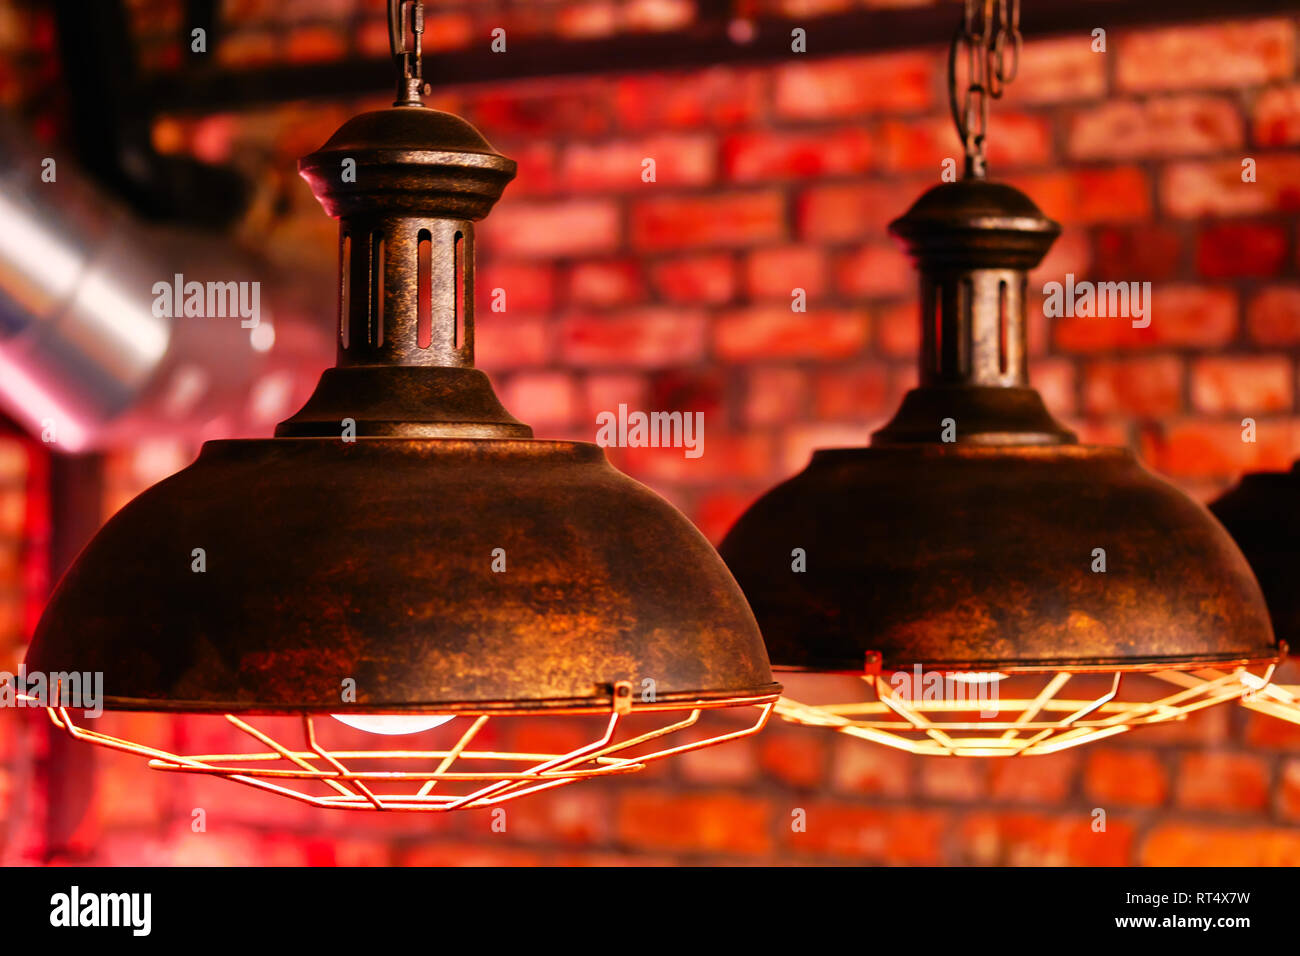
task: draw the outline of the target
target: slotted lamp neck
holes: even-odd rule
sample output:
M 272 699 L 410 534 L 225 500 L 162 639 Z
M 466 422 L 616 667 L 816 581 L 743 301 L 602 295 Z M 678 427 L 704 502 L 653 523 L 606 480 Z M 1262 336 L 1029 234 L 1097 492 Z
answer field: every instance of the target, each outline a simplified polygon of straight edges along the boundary
M 1029 386 L 1027 344 L 1028 271 L 1039 264 L 1061 229 L 1026 196 L 1012 187 L 974 177 L 932 188 L 889 228 L 904 244 L 918 269 L 920 322 L 919 387 L 908 394 L 894 419 L 873 436 L 873 445 L 941 442 L 945 424 L 950 418 L 958 440 L 986 444 L 1055 444 L 1075 441 L 1074 436 L 1048 414 L 1039 395 Z
M 321 149 L 304 158 L 298 167 L 327 213 L 340 220 L 338 339 L 336 367 L 326 371 L 306 406 L 276 429 L 279 437 L 325 437 L 337 435 L 345 419 L 358 437 L 465 438 L 519 438 L 533 433 L 503 409 L 484 374 L 474 368 L 474 222 L 486 216 L 516 172 L 516 163 L 496 152 L 468 121 L 415 104 L 366 113 L 347 121 Z

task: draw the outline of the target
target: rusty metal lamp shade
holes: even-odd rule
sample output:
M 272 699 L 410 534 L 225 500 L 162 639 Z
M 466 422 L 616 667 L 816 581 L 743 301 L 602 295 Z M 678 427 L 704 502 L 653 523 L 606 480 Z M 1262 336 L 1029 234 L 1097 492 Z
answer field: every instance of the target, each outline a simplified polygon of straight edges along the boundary
M 1298 459 L 1288 471 L 1251 473 L 1243 476 L 1237 485 L 1209 505 L 1210 509 L 1226 528 L 1240 548 L 1257 576 L 1267 602 L 1275 634 L 1295 653 L 1300 647 L 1300 463 Z M 1249 692 L 1241 698 L 1244 707 L 1300 725 L 1300 685 L 1275 681 L 1265 684 L 1253 681 Z
M 220 714 L 258 745 L 248 752 L 179 754 L 80 727 L 63 705 L 50 709 L 55 722 L 77 737 L 147 756 L 157 769 L 222 776 L 323 807 L 395 810 L 442 810 L 484 806 L 576 780 L 637 770 L 651 760 L 759 730 L 777 695 L 759 630 L 736 582 L 706 539 L 668 503 L 612 467 L 595 444 L 538 440 L 499 404 L 485 374 L 473 368 L 473 223 L 487 214 L 516 169 L 465 120 L 412 103 L 354 117 L 299 167 L 328 213 L 340 219 L 340 309 L 338 358 L 306 405 L 265 440 L 209 441 L 192 465 L 141 494 L 108 522 L 62 579 L 48 603 L 25 662 L 28 672 L 103 672 L 106 709 Z M 355 745 L 356 733 L 320 716 L 335 714 L 361 724 L 375 715 L 458 717 L 444 738 L 410 751 Z M 594 714 L 591 742 L 566 753 L 514 747 L 500 717 Z M 692 728 L 703 710 L 752 706 L 753 722 L 708 738 Z M 255 724 L 257 714 L 303 738 L 295 744 Z M 350 680 L 355 699 L 340 696 Z
M 1242 693 L 1233 669 L 1269 665 L 1279 656 L 1258 586 L 1238 548 L 1204 508 L 1150 473 L 1126 449 L 1083 445 L 1049 415 L 1038 393 L 1028 385 L 1026 343 L 1027 271 L 1039 263 L 1060 230 L 1023 193 L 1005 185 L 970 178 L 934 187 L 890 226 L 914 258 L 920 274 L 920 382 L 867 448 L 819 450 L 804 471 L 768 492 L 741 517 L 719 548 L 755 609 L 775 669 L 861 676 L 868 688 L 865 702 L 812 704 L 782 697 L 779 715 L 922 754 L 985 756 L 1044 754 L 1120 732 L 1136 725 L 1173 719 Z M 949 690 L 996 687 L 992 706 L 983 694 L 917 693 L 907 676 L 938 676 Z M 1141 672 L 1160 672 L 1179 685 L 1176 693 Z

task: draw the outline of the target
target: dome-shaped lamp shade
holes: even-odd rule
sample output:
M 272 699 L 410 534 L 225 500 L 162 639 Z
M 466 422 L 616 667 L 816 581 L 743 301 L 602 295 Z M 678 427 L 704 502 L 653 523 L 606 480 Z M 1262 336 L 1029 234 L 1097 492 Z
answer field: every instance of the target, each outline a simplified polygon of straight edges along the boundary
M 1239 483 L 1211 504 L 1210 509 L 1226 528 L 1245 555 L 1260 583 L 1269 609 L 1275 633 L 1293 655 L 1300 651 L 1300 460 L 1289 471 L 1252 473 L 1243 476 Z M 1251 681 L 1251 689 L 1242 699 L 1243 706 L 1300 725 L 1300 685 L 1285 679 L 1288 668 L 1294 680 L 1300 661 L 1294 657 L 1269 684 Z
M 775 668 L 860 676 L 867 698 L 844 704 L 783 698 L 776 711 L 789 720 L 828 727 L 921 754 L 994 756 L 1049 753 L 1148 723 L 1173 719 L 1243 692 L 1231 673 L 1204 680 L 1203 668 L 1266 666 L 1278 656 L 1257 583 L 1237 548 L 1207 510 L 1142 468 L 1126 449 L 1082 445 L 1048 414 L 1038 394 L 1028 386 L 1025 326 L 1027 271 L 1039 263 L 1059 230 L 1025 195 L 1005 185 L 970 179 L 931 189 L 890 229 L 904 241 L 920 269 L 921 381 L 867 448 L 818 450 L 805 470 L 766 494 L 743 515 L 720 547 L 760 622 Z M 1161 672 L 1180 685 L 1176 691 L 1141 672 Z M 812 695 L 815 682 L 794 677 Z
M 650 760 L 759 730 L 778 693 L 752 613 L 730 573 L 703 536 L 669 504 L 610 466 L 599 447 L 579 442 L 541 441 L 503 409 L 473 361 L 473 222 L 486 214 L 515 170 L 467 122 L 414 104 L 351 119 L 300 168 L 327 210 L 341 219 L 339 357 L 304 408 L 266 440 L 208 442 L 193 465 L 146 491 L 110 520 L 59 582 L 25 660 L 28 672 L 101 672 L 107 709 L 221 714 L 257 746 L 243 752 L 177 754 L 80 727 L 67 706 L 51 709 L 55 721 L 77 736 L 151 757 L 155 769 L 219 775 L 329 808 L 427 810 L 482 806 L 579 779 L 638 770 Z M 539 752 L 536 733 L 501 726 L 512 715 L 538 722 L 556 714 L 591 715 L 592 738 L 572 751 Z M 703 737 L 695 723 L 705 709 L 750 706 L 753 719 Z M 416 749 L 394 750 L 394 735 L 423 730 Z

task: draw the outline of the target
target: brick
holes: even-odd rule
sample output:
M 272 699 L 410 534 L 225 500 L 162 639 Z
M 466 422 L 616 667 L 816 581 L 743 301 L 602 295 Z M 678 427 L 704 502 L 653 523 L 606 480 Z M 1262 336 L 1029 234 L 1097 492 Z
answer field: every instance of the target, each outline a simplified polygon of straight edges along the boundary
M 1290 77 L 1295 70 L 1295 25 L 1291 19 L 1276 18 L 1201 26 L 1182 26 L 1138 31 L 1121 35 L 1115 41 L 1117 87 L 1128 92 L 1169 89 L 1226 88 L 1259 84 Z
M 770 726 L 758 736 L 760 765 L 765 775 L 794 787 L 814 789 L 821 786 L 826 770 L 828 735 L 809 733 L 803 729 L 774 728 Z M 1300 811 L 1300 771 L 1297 775 L 1297 807 Z
M 882 413 L 888 410 L 888 372 L 878 362 L 852 368 L 819 371 L 814 378 L 814 415 L 820 421 L 840 419 L 858 421 L 869 415 Z
M 715 415 L 720 422 L 726 413 L 725 396 L 727 385 L 726 375 L 720 368 L 701 369 L 674 369 L 655 373 L 651 379 L 648 400 L 651 408 L 656 410 L 702 412 L 712 419 Z
M 503 730 L 510 735 L 503 743 L 522 752 L 554 754 L 564 754 L 587 745 L 599 738 L 601 732 L 590 719 L 548 719 L 544 720 L 523 720 L 513 721 Z
M 695 783 L 713 784 L 721 786 L 748 786 L 758 773 L 758 755 L 756 741 L 752 737 L 728 742 L 725 746 L 712 747 L 683 754 L 677 758 L 677 770 L 683 779 Z
M 653 264 L 650 268 L 652 285 L 659 296 L 667 302 L 682 304 L 724 304 L 733 300 L 737 286 L 735 261 L 728 253 L 667 260 Z
M 575 316 L 562 320 L 560 328 L 561 357 L 565 362 L 583 366 L 629 366 L 652 368 L 695 362 L 703 358 L 706 338 L 705 322 L 702 315 L 677 309 L 647 308 L 608 316 Z
M 1279 816 L 1286 820 L 1300 821 L 1300 759 L 1289 759 L 1282 764 L 1280 775 L 1280 785 L 1276 801 Z
M 577 396 L 576 387 L 569 373 L 557 371 L 535 371 L 511 376 L 500 390 L 502 401 L 518 418 L 535 426 L 566 425 L 573 423 L 577 410 Z
M 1266 88 L 1256 94 L 1251 114 L 1253 141 L 1263 146 L 1282 146 L 1300 143 L 1300 83 Z
M 846 298 L 875 297 L 906 294 L 916 287 L 917 278 L 909 260 L 898 245 L 890 242 L 871 242 L 836 257 L 834 268 L 837 287 Z
M 784 433 L 779 455 L 779 474 L 789 475 L 800 471 L 806 467 L 813 452 L 820 448 L 861 447 L 867 444 L 873 427 L 882 423 L 865 421 L 859 425 L 843 423 L 819 423 L 788 428 Z
M 1033 364 L 1031 372 L 1031 383 L 1040 393 L 1048 409 L 1059 415 L 1072 415 L 1076 410 L 1076 365 L 1068 359 L 1059 359 L 1045 358 L 1037 361 Z
M 644 375 L 639 372 L 614 371 L 590 373 L 586 376 L 581 388 L 581 400 L 583 404 L 582 421 L 594 423 L 596 414 L 605 411 L 616 412 L 618 404 L 626 404 L 630 408 L 646 408 L 648 386 Z
M 1203 229 L 1198 236 L 1196 251 L 1197 274 L 1209 278 L 1244 277 L 1269 277 L 1278 274 L 1285 266 L 1288 242 L 1286 232 L 1279 226 L 1257 223 L 1216 223 Z
M 803 288 L 809 301 L 821 296 L 825 290 L 827 267 L 825 252 L 819 247 L 805 244 L 774 247 L 756 250 L 748 255 L 745 262 L 745 283 L 749 296 L 754 299 L 779 299 L 790 304 L 794 288 Z
M 1092 272 L 1092 238 L 1087 229 L 1069 229 L 1057 238 L 1037 268 L 1030 271 L 1030 287 L 1040 287 L 1045 282 L 1054 278 L 1058 280 L 1068 272 L 1072 272 L 1077 276 L 1087 276 L 1093 279 Z
M 1116 804 L 1123 806 L 1157 807 L 1165 803 L 1170 790 L 1168 773 L 1156 753 L 1134 749 L 1102 748 L 1092 747 L 1087 750 L 1084 772 L 1084 789 L 1088 798 L 1104 805 Z
M 461 112 L 473 125 L 487 133 L 492 141 L 514 137 L 532 137 L 551 138 L 561 135 L 592 137 L 607 135 L 614 125 L 614 111 L 608 85 L 595 85 L 585 79 L 536 80 L 527 84 L 505 83 L 474 88 L 466 91 Z
M 923 865 L 934 865 L 943 858 L 942 844 L 949 817 L 943 811 L 863 807 L 827 802 L 817 802 L 806 807 L 806 832 L 788 832 L 785 838 L 790 848 L 797 852 L 829 856 L 851 861 Z
M 1294 456 L 1294 448 L 1300 445 L 1300 424 L 1290 419 L 1261 419 L 1256 424 L 1256 442 L 1242 441 L 1243 427 L 1237 422 L 1212 422 L 1193 420 L 1181 420 L 1164 423 L 1159 429 L 1151 428 L 1144 430 L 1141 441 L 1143 457 L 1157 470 L 1168 475 L 1194 477 L 1238 476 L 1241 472 L 1263 470 L 1285 470 Z
M 1183 243 L 1180 232 L 1172 227 L 1155 222 L 1129 226 L 1108 226 L 1097 229 L 1094 238 L 1094 258 L 1089 278 L 1098 281 L 1128 281 L 1138 276 L 1144 281 L 1154 281 L 1171 278 L 1177 274 L 1181 260 Z
M 503 203 L 494 213 L 490 224 L 482 230 L 482 238 L 491 251 L 521 258 L 545 258 L 609 252 L 618 242 L 620 233 L 619 211 L 615 203 L 599 200 L 570 200 L 558 202 L 535 202 Z
M 285 41 L 283 55 L 289 62 L 297 64 L 326 62 L 341 59 L 346 51 L 346 40 L 340 33 L 329 27 L 318 26 L 298 28 L 290 31 Z
M 1247 308 L 1247 329 L 1251 339 L 1264 346 L 1287 346 L 1300 344 L 1300 286 L 1267 286 L 1249 301 Z
M 876 332 L 876 349 L 888 357 L 916 359 L 920 348 L 920 322 L 915 301 L 906 301 L 883 306 L 874 313 L 873 322 Z
M 375 57 L 391 55 L 389 41 L 387 20 L 378 18 L 368 18 L 354 27 L 353 40 L 354 52 L 362 56 Z M 231 17 L 231 13 L 227 12 L 226 16 Z
M 798 232 L 803 239 L 821 242 L 867 238 L 878 240 L 886 234 L 888 223 L 905 212 L 913 197 L 933 185 L 932 181 L 897 183 L 872 182 L 816 187 L 804 192 L 799 198 L 797 208 Z
M 627 129 L 726 128 L 752 123 L 761 118 L 764 109 L 765 73 L 731 67 L 718 67 L 700 72 L 680 73 L 642 73 L 619 77 L 614 84 L 613 98 L 620 125 Z
M 561 164 L 561 181 L 570 190 L 585 192 L 613 189 L 624 190 L 650 190 L 658 187 L 703 186 L 713 183 L 717 174 L 717 150 L 713 137 L 702 134 L 682 134 L 650 137 L 641 141 L 628 141 L 572 144 L 565 148 Z M 646 158 L 654 161 L 654 182 L 643 182 Z
M 836 734 L 832 748 L 832 767 L 830 785 L 841 793 L 879 797 L 903 798 L 909 796 L 912 790 L 911 770 L 916 764 L 915 759 L 902 751 L 869 743 L 853 737 Z
M 1256 182 L 1243 182 L 1242 160 L 1180 162 L 1166 165 L 1159 184 L 1161 205 L 1168 214 L 1181 218 L 1254 215 L 1300 210 L 1300 156 L 1281 154 L 1252 154 L 1248 156 L 1256 161 Z
M 445 841 L 401 847 L 398 852 L 398 865 L 405 867 L 533 867 L 543 865 L 546 855 L 535 850 L 505 845 L 492 846 Z
M 1259 826 L 1217 826 L 1172 820 L 1157 824 L 1147 835 L 1142 845 L 1136 863 L 1143 866 L 1211 866 L 1220 867 L 1243 866 L 1300 866 L 1300 831 L 1290 828 Z
M 671 483 L 682 485 L 703 485 L 740 480 L 762 481 L 771 474 L 774 449 L 772 436 L 765 434 L 727 434 L 710 429 L 707 416 L 701 445 L 702 453 L 698 458 L 687 458 L 681 448 L 628 448 L 625 453 L 626 468 L 652 485 Z
M 946 159 L 956 159 L 958 170 L 962 166 L 964 151 L 949 116 L 943 115 L 917 120 L 886 120 L 879 125 L 877 134 L 880 139 L 881 165 L 886 169 L 905 172 L 929 171 L 938 176 Z M 1052 132 L 1050 122 L 1043 117 L 1000 110 L 990 115 L 986 152 L 989 163 L 997 169 L 1042 165 L 1050 161 L 1052 154 Z
M 1273 716 L 1247 710 L 1245 714 L 1246 720 L 1241 739 L 1250 747 L 1263 750 L 1290 751 L 1300 752 L 1300 723 L 1279 719 Z
M 746 386 L 743 413 L 746 424 L 756 426 L 786 423 L 799 418 L 806 403 L 809 391 L 808 376 L 802 369 L 787 367 L 756 367 L 746 371 Z
M 659 250 L 703 246 L 750 246 L 781 239 L 785 233 L 784 196 L 775 190 L 759 192 L 724 194 L 693 198 L 677 198 L 640 201 L 633 207 L 631 227 L 632 241 L 638 249 Z
M 811 310 L 805 313 L 792 312 L 788 307 L 758 306 L 724 313 L 714 323 L 714 347 L 718 356 L 726 361 L 745 361 L 763 358 L 844 358 L 859 353 L 867 340 L 868 322 L 866 316 L 851 310 Z
M 1113 414 L 1143 416 L 1164 416 L 1177 413 L 1183 406 L 1183 362 L 1178 356 L 1163 355 L 1142 358 L 1088 362 L 1084 369 L 1083 408 L 1090 414 Z
M 470 45 L 475 38 L 475 27 L 473 19 L 464 13 L 426 14 L 422 46 L 427 51 L 441 51 L 462 49 Z
M 935 54 L 906 52 L 872 56 L 798 62 L 778 67 L 775 77 L 774 102 L 777 114 L 786 119 L 809 120 L 857 116 L 877 112 L 900 112 L 926 110 L 934 104 L 940 60 Z
M 1209 415 L 1240 413 L 1251 415 L 1292 409 L 1295 386 L 1295 369 L 1291 360 L 1282 355 L 1270 356 L 1241 356 L 1202 358 L 1192 364 L 1191 392 L 1193 408 Z
M 1006 760 L 993 760 L 989 777 L 990 795 L 995 800 L 1011 803 L 1060 803 L 1074 790 L 1080 764 L 1080 754 L 1074 750 L 1067 750 L 1058 753 L 1037 757 L 1030 761 Z
M 1055 319 L 1054 339 L 1057 347 L 1066 351 L 1085 352 L 1170 346 L 1210 348 L 1225 345 L 1234 339 L 1237 329 L 1237 296 L 1231 289 L 1201 286 L 1152 285 L 1151 300 L 1148 304 L 1150 323 L 1146 328 L 1134 328 L 1130 318 L 1066 316 Z
M 604 0 L 604 2 L 595 2 L 568 4 L 557 11 L 555 24 L 557 35 L 571 39 L 590 39 L 606 37 L 615 33 L 618 27 L 618 10 L 614 3 Z
M 1108 814 L 1105 831 L 1093 831 L 1093 817 L 1089 811 L 1081 810 L 1071 815 L 1050 815 L 1030 813 L 997 813 L 989 811 L 970 814 L 960 822 L 957 832 L 958 845 L 954 862 L 967 865 L 1070 866 L 1121 866 L 1130 865 L 1134 842 L 1134 829 L 1131 823 Z
M 513 261 L 499 261 L 493 260 L 476 265 L 477 313 L 479 317 L 511 314 L 515 312 L 548 312 L 554 303 L 554 270 L 550 264 Z M 505 311 L 501 313 L 491 312 L 494 293 L 497 288 L 505 291 Z
M 575 305 L 605 307 L 633 304 L 645 298 L 645 287 L 639 263 L 629 259 L 614 260 L 588 260 L 575 263 L 569 273 L 568 282 L 569 301 Z
M 222 36 L 214 52 L 217 63 L 225 67 L 241 69 L 246 69 L 269 65 L 277 61 L 279 57 L 277 40 L 274 35 L 259 29 L 241 29 Z
M 623 19 L 627 29 L 631 31 L 646 32 L 670 31 L 684 28 L 690 25 L 696 16 L 696 6 L 693 0 L 628 0 L 623 5 Z
M 1069 120 L 1067 154 L 1074 159 L 1121 159 L 1221 152 L 1240 147 L 1243 141 L 1243 122 L 1235 104 L 1230 99 L 1204 96 L 1183 96 L 1140 101 L 1127 100 L 1111 101 L 1075 113 Z
M 767 853 L 772 845 L 770 830 L 775 810 L 765 800 L 749 795 L 715 794 L 686 794 L 637 790 L 619 794 L 616 812 L 617 830 L 620 840 L 632 846 L 656 850 L 675 850 L 694 853 L 709 852 L 749 855 Z
M 1097 99 L 1105 94 L 1107 85 L 1106 73 L 1107 53 L 1092 52 L 1090 34 L 1073 34 L 1067 37 L 1026 40 L 1023 46 L 1016 80 L 1006 88 L 1004 98 L 1007 105 L 1053 103 Z
M 1043 173 L 1011 175 L 1006 177 L 1007 181 L 1028 194 L 1048 216 L 1066 224 L 1102 222 L 1128 222 L 1150 218 L 1151 198 L 1149 183 L 1145 172 L 1137 166 L 1123 165 L 1114 167 L 1083 168 Z
M 517 163 L 517 174 L 508 188 L 511 200 L 526 196 L 544 196 L 554 194 L 561 185 L 558 150 L 555 143 L 537 140 L 523 141 L 501 145 L 502 151 Z
M 1178 805 L 1189 809 L 1237 812 L 1263 809 L 1268 805 L 1270 789 L 1268 765 L 1262 759 L 1253 755 L 1207 752 L 1182 754 L 1179 765 L 1176 798 Z
M 834 176 L 861 173 L 872 167 L 875 140 L 864 128 L 850 127 L 844 129 L 803 133 L 748 131 L 729 134 L 722 142 L 722 167 L 726 178 L 737 183 Z
M 493 371 L 546 364 L 551 354 L 551 330 L 548 321 L 535 317 L 521 317 L 489 314 L 485 316 L 480 314 L 475 325 L 475 350 L 477 365 L 488 371 Z
M 975 802 L 985 799 L 987 794 L 987 781 L 990 761 L 957 759 L 929 759 L 920 761 L 919 792 L 930 800 L 961 802 Z

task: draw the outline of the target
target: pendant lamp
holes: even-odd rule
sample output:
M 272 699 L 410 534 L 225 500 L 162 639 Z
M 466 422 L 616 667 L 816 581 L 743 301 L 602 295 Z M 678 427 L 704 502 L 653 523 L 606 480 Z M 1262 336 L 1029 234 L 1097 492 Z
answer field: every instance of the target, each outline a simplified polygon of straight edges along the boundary
M 637 771 L 651 761 L 758 731 L 778 694 L 752 613 L 732 576 L 704 537 L 670 504 L 614 469 L 593 443 L 538 440 L 500 405 L 484 373 L 473 368 L 474 222 L 487 214 L 516 170 L 467 121 L 421 105 L 420 3 L 389 5 L 402 79 L 395 107 L 353 117 L 299 167 L 327 212 L 340 220 L 340 311 L 336 368 L 325 371 L 313 396 L 267 440 L 209 441 L 192 465 L 141 494 L 105 525 L 64 576 L 49 601 L 24 664 L 28 674 L 102 673 L 108 710 L 224 715 L 250 746 L 236 752 L 179 753 L 83 727 L 65 698 L 49 701 L 54 723 L 76 738 L 144 756 L 156 770 L 218 776 L 326 808 L 431 811 L 487 806 L 579 780 Z M 539 751 L 535 724 L 563 715 L 587 715 L 592 737 L 572 750 Z M 748 707 L 753 719 L 707 737 L 692 728 L 706 709 Z
M 1086 445 L 1052 418 L 1027 378 L 1028 271 L 1038 265 L 1060 230 L 1023 192 L 984 178 L 983 125 L 989 100 L 1015 72 L 1003 59 L 1019 49 L 1014 5 L 999 4 L 1001 23 L 981 18 L 970 2 L 949 63 L 953 113 L 967 150 L 966 177 L 930 188 L 890 229 L 908 250 L 919 272 L 921 343 L 918 384 L 867 447 L 818 450 L 805 470 L 767 493 L 740 518 L 719 549 L 751 601 L 776 669 L 859 676 L 860 700 L 780 699 L 778 715 L 919 754 L 973 756 L 1044 755 L 1241 696 L 1240 668 L 1268 669 L 1278 656 L 1260 589 L 1239 550 L 1206 509 L 1144 469 L 1127 449 Z M 975 65 L 964 112 L 960 107 L 955 65 L 963 43 Z
M 1226 528 L 1245 555 L 1261 585 L 1277 637 L 1294 652 L 1300 647 L 1300 459 L 1288 471 L 1251 473 L 1243 476 L 1237 485 L 1212 503 L 1210 509 Z M 1242 697 L 1242 704 L 1250 709 L 1300 725 L 1300 685 L 1250 680 L 1250 692 Z

